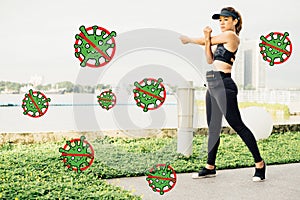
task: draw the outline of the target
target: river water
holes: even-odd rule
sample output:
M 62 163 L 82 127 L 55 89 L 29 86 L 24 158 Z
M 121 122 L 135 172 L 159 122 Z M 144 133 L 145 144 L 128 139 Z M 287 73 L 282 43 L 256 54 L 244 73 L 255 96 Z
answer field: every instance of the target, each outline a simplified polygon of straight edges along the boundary
M 51 98 L 50 106 L 46 114 L 38 118 L 33 118 L 23 114 L 23 110 L 21 106 L 24 95 L 18 94 L 0 94 L 0 105 L 11 103 L 18 106 L 0 107 L 0 133 L 15 133 L 38 132 L 80 131 L 118 130 L 143 129 L 178 128 L 178 123 L 177 102 L 175 96 L 171 95 L 167 95 L 166 100 L 163 105 L 163 106 L 156 110 L 145 112 L 135 104 L 133 98 L 127 102 L 117 102 L 116 106 L 109 110 L 108 111 L 100 107 L 95 94 L 77 94 L 76 98 L 89 99 L 93 99 L 92 103 L 90 101 L 72 105 L 74 96 L 73 94 L 66 94 L 62 95 L 56 94 L 50 94 L 47 97 Z M 206 121 L 204 108 L 194 108 L 194 127 L 206 127 Z M 300 116 L 292 116 L 287 120 L 285 120 L 280 116 L 274 120 L 274 124 L 300 123 Z

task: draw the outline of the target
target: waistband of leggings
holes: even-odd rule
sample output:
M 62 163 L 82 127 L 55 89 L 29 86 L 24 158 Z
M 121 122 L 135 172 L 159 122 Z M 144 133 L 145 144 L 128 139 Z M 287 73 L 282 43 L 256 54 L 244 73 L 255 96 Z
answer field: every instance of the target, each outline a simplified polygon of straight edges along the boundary
M 226 78 L 231 77 L 231 73 L 225 73 L 221 71 L 214 71 L 212 70 L 207 72 L 207 77 L 217 77 L 221 76 L 222 79 Z
M 219 71 L 221 75 L 222 78 L 226 78 L 231 77 L 231 73 L 225 73 L 221 71 Z

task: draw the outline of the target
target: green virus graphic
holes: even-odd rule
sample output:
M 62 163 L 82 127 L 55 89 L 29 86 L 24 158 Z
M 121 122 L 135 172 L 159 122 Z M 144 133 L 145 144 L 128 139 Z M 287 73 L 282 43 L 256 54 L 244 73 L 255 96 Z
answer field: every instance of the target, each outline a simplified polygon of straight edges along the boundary
M 163 80 L 160 78 L 157 80 L 152 78 L 148 78 L 140 82 L 136 82 L 133 84 L 137 87 L 133 90 L 134 94 L 134 98 L 136 102 L 137 106 L 143 108 L 143 111 L 146 112 L 149 110 L 153 110 L 159 108 L 164 102 L 166 97 L 166 93 L 164 85 L 162 84 Z
M 63 160 L 65 166 L 70 170 L 76 171 L 79 173 L 85 170 L 91 166 L 93 162 L 94 158 L 94 151 L 91 145 L 85 140 L 85 136 L 81 136 L 79 140 L 79 138 L 71 140 L 66 142 L 64 148 L 59 148 L 59 152 L 61 152 L 62 153 L 60 158 Z
M 31 117 L 36 118 L 43 116 L 47 111 L 49 106 L 49 101 L 50 103 L 51 99 L 46 97 L 44 94 L 38 91 L 34 91 L 31 89 L 30 88 L 29 93 L 27 93 L 22 101 L 22 107 L 24 111 L 23 114 Z
M 152 189 L 155 192 L 159 192 L 161 196 L 162 195 L 166 192 L 167 192 L 174 188 L 174 187 L 176 183 L 176 174 L 173 168 L 167 163 L 168 164 L 159 164 L 155 166 L 147 172 L 146 173 L 147 178 L 145 179 L 147 180 L 149 185 Z
M 75 56 L 81 61 L 80 65 L 83 67 L 87 66 L 92 67 L 101 67 L 107 64 L 111 60 L 115 53 L 115 47 L 116 47 L 114 38 L 116 35 L 115 31 L 110 32 L 102 27 L 94 26 L 87 28 L 84 26 L 80 26 L 79 31 L 80 29 L 81 33 L 75 35 L 76 40 L 74 45 L 75 51 Z M 101 31 L 100 35 L 97 34 L 97 30 Z M 92 33 L 88 32 L 92 29 Z
M 110 90 L 102 92 L 98 97 L 97 95 L 99 105 L 104 109 L 108 110 L 114 107 L 116 103 L 116 97 L 114 93 L 113 94 L 112 90 Z
M 271 33 L 266 36 L 266 37 L 262 36 L 259 38 L 263 41 L 259 44 L 260 48 L 260 52 L 262 55 L 264 60 L 268 62 L 271 67 L 275 64 L 279 64 L 285 62 L 290 56 L 292 52 L 292 44 L 288 37 L 286 36 L 290 35 L 286 32 L 284 34 L 277 32 L 271 32 Z

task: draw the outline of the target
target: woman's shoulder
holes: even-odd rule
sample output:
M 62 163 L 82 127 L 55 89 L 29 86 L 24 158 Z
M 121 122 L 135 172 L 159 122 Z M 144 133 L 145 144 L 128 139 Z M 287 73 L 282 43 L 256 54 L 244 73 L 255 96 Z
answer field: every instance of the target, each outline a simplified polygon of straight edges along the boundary
M 238 35 L 233 31 L 224 31 L 223 34 L 224 34 L 228 37 L 229 37 L 231 41 L 235 41 L 233 42 L 239 45 L 240 43 L 240 39 Z
M 231 52 L 236 52 L 238 48 L 240 43 L 240 39 L 238 35 L 233 31 L 226 31 L 222 33 L 227 35 L 225 36 L 228 38 L 228 42 L 226 43 L 224 43 L 224 47 Z
M 234 31 L 228 30 L 223 32 L 224 35 L 238 39 L 239 39 L 239 37 Z

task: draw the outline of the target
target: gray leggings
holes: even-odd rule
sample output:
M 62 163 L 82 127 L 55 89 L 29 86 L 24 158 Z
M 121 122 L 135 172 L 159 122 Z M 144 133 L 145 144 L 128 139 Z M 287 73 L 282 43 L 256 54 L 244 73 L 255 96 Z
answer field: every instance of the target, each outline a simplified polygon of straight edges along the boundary
M 207 121 L 209 130 L 208 147 L 208 157 L 207 164 L 215 165 L 216 156 L 219 144 L 220 144 L 220 134 L 222 122 L 222 116 L 224 115 L 229 125 L 233 128 L 246 144 L 253 156 L 256 163 L 262 161 L 258 147 L 254 136 L 252 132 L 246 127 L 241 118 L 238 106 L 237 99 L 238 90 L 236 85 L 232 79 L 230 73 L 226 73 L 215 71 L 207 71 L 207 77 L 208 89 L 206 95 L 206 107 Z

